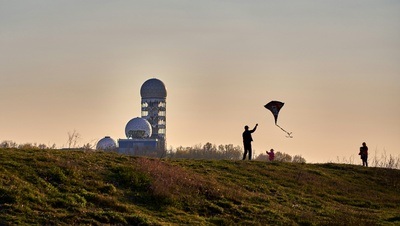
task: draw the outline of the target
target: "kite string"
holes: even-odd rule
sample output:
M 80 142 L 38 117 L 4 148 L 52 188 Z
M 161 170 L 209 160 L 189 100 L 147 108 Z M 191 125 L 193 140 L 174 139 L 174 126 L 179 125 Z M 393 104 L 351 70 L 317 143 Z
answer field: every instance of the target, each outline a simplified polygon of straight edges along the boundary
M 288 134 L 289 137 L 291 137 L 291 131 L 290 133 L 285 130 L 277 124 L 275 125 L 278 127 L 283 131 Z

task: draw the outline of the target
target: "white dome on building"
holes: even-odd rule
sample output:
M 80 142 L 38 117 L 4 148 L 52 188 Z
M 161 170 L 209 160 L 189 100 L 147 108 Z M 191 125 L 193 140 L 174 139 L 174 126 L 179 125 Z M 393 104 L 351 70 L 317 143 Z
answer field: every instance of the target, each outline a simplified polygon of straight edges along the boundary
M 127 123 L 127 124 L 125 128 L 126 137 L 129 138 L 136 138 L 141 139 L 150 137 L 152 133 L 152 130 L 151 125 L 146 119 L 137 117 L 132 119 Z
M 98 141 L 98 142 L 96 146 L 96 150 L 113 150 L 117 148 L 116 142 L 113 139 L 108 136 L 107 136 Z
M 140 93 L 142 98 L 166 98 L 167 94 L 166 88 L 163 82 L 155 78 L 152 78 L 143 83 L 143 84 L 141 87 Z

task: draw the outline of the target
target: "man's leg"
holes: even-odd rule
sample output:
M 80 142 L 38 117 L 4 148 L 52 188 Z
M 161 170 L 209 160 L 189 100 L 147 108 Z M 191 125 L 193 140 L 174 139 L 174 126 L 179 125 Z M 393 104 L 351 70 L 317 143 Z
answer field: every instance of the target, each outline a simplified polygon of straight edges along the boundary
M 249 156 L 249 160 L 251 160 L 252 154 L 252 149 L 251 142 L 248 146 Z
M 244 143 L 244 151 L 243 160 L 247 159 L 246 158 L 246 156 L 249 152 L 250 155 L 249 156 L 250 159 L 251 151 L 251 142 L 250 144 L 248 143 Z

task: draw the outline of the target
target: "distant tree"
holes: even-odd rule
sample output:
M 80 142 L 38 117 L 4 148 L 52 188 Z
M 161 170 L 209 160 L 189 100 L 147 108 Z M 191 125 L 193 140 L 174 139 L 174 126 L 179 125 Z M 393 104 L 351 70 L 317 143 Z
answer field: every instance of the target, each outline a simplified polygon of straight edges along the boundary
M 90 151 L 94 149 L 94 145 L 90 143 L 87 143 L 83 145 L 82 148 L 84 151 Z
M 295 155 L 292 160 L 293 163 L 306 163 L 306 160 L 300 155 Z
M 211 159 L 215 158 L 219 159 L 218 156 L 219 158 L 219 153 L 217 153 L 217 150 L 216 145 L 214 145 L 209 142 L 207 142 L 203 147 L 202 149 L 203 153 L 203 158 L 207 159 Z
M 2 141 L 0 144 L 0 148 L 17 148 L 18 146 L 16 142 L 9 140 L 4 140 L 6 141 Z
M 95 139 L 91 141 L 87 143 L 86 143 L 81 147 L 79 148 L 85 151 L 93 151 L 97 148 L 96 147 L 98 141 Z M 111 150 L 107 150 L 110 151 L 117 151 L 113 149 L 109 149 Z
M 35 142 L 34 144 L 30 143 L 23 143 L 25 144 L 20 144 L 18 145 L 18 149 L 27 150 L 38 150 L 39 148 L 37 144 Z
M 225 145 L 216 145 L 209 142 L 203 145 L 197 145 L 190 147 L 177 147 L 175 151 L 170 150 L 168 155 L 172 158 L 180 158 L 201 159 L 219 159 L 236 160 L 240 159 L 243 152 L 240 146 L 236 146 L 236 147 L 231 144 Z
M 54 143 L 50 146 L 49 144 L 48 148 L 51 149 L 56 149 L 57 147 L 55 143 Z
M 231 160 L 240 160 L 243 154 L 243 150 L 241 146 L 235 146 L 232 144 L 227 144 L 229 145 L 224 145 L 225 154 L 224 155 L 224 159 Z
M 269 161 L 268 156 L 267 154 L 263 154 L 263 153 L 259 155 L 255 158 L 255 160 L 262 161 Z
M 9 141 L 2 141 L 0 144 L 0 148 L 12 148 L 37 150 L 38 149 L 56 149 L 56 144 L 50 145 L 33 143 L 27 143 L 17 144 L 16 142 L 7 140 Z
M 276 152 L 274 161 L 283 162 L 303 163 L 306 163 L 306 160 L 301 156 L 300 155 L 296 155 L 293 157 L 290 155 L 286 153 L 280 152 Z M 263 161 L 269 161 L 268 155 L 264 154 L 259 154 L 261 155 L 257 156 L 256 160 Z
M 75 148 L 77 148 L 78 143 L 81 137 L 81 135 L 75 130 L 72 132 L 68 132 L 68 139 L 67 141 L 68 149 Z
M 38 148 L 43 150 L 44 149 L 48 149 L 47 145 L 43 144 L 40 144 L 37 146 Z
M 286 162 L 290 162 L 292 161 L 292 157 L 288 154 L 284 153 L 278 151 L 278 152 L 275 153 L 275 161 Z

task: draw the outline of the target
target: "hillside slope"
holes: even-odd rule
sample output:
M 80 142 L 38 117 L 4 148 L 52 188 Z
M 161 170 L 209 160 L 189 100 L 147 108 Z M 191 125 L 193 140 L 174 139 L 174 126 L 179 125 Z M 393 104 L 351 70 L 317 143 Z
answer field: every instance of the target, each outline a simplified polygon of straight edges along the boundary
M 301 164 L 269 162 L 152 159 L 100 152 L 86 153 L 79 151 L 0 149 L 0 225 L 31 224 L 46 225 L 102 225 L 106 224 L 119 225 L 283 225 L 400 225 L 400 170 L 373 168 L 364 168 L 360 166 L 332 164 Z

